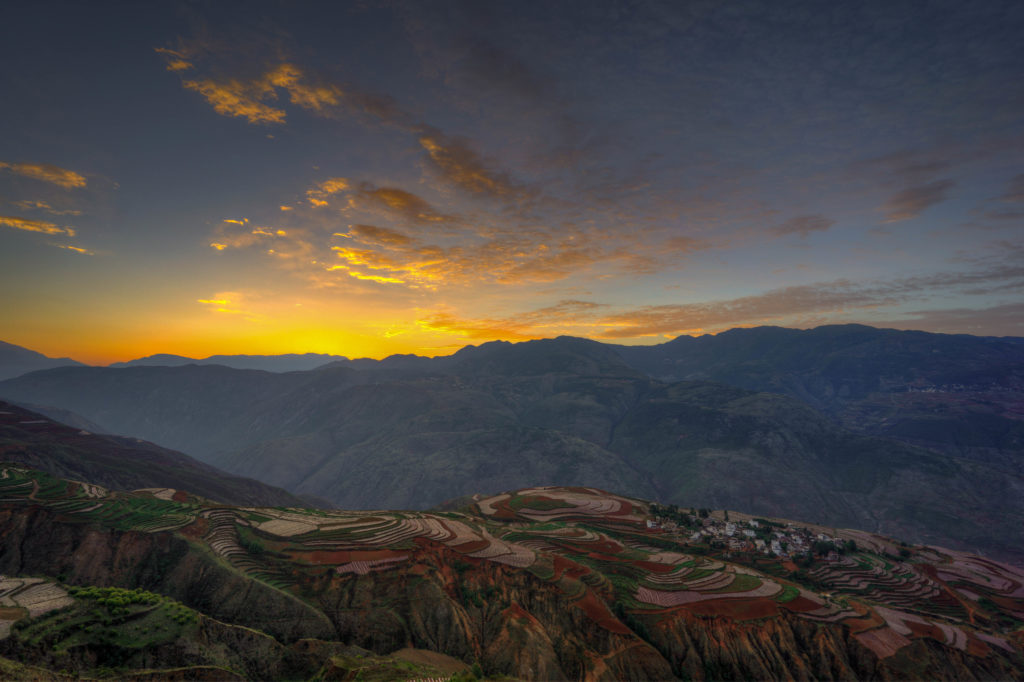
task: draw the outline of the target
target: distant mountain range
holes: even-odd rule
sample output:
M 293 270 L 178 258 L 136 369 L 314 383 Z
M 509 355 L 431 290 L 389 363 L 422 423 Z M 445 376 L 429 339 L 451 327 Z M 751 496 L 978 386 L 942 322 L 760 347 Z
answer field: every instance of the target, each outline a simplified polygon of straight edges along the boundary
M 377 362 L 372 360 L 360 360 L 350 361 L 347 357 L 327 354 L 306 353 L 302 354 L 261 355 L 216 355 L 200 359 L 170 354 L 157 354 L 124 362 L 111 363 L 110 367 L 158 366 L 209 365 L 219 365 L 240 369 L 255 369 L 272 372 L 306 371 L 334 362 L 351 362 L 364 365 Z M 69 358 L 50 358 L 37 352 L 12 344 L 0 341 L 0 380 L 16 377 L 30 372 L 64 366 L 86 366 Z
M 668 503 L 735 509 L 868 529 L 1024 561 L 1024 447 L 1020 436 L 1024 347 L 1015 341 L 843 326 L 804 331 L 760 328 L 632 349 L 568 337 L 515 344 L 493 342 L 435 359 L 402 356 L 378 361 L 339 361 L 310 372 L 273 373 L 208 366 L 102 368 L 70 367 L 35 373 L 0 383 L 0 397 L 64 408 L 117 432 L 141 437 L 191 454 L 218 467 L 350 508 L 425 507 L 462 495 L 543 483 L 598 486 Z
M 258 355 L 215 355 L 200 360 L 177 355 L 159 354 L 124 362 L 112 363 L 109 367 L 160 366 L 179 366 L 191 364 L 202 365 L 219 365 L 240 369 L 255 369 L 272 372 L 285 372 L 310 370 L 332 362 L 347 361 L 346 357 L 326 354 L 308 353 L 304 354 Z

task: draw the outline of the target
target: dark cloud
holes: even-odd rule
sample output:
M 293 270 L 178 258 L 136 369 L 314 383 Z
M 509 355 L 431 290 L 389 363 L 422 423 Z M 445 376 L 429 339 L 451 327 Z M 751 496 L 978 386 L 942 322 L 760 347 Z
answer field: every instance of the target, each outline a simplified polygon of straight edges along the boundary
M 402 233 L 389 229 L 371 225 L 357 224 L 350 226 L 347 233 L 336 233 L 336 236 L 342 236 L 351 238 L 361 243 L 378 246 L 397 247 L 406 247 L 415 244 L 414 239 Z
M 885 222 L 897 222 L 915 218 L 928 208 L 945 200 L 949 191 L 956 183 L 950 179 L 944 179 L 931 182 L 927 184 L 908 188 L 901 191 L 889 198 L 881 208 L 885 213 Z
M 625 339 L 659 335 L 674 336 L 687 333 L 718 332 L 732 327 L 782 323 L 793 325 L 812 319 L 816 325 L 836 320 L 870 320 L 882 324 L 918 328 L 965 329 L 968 318 L 980 329 L 986 329 L 986 320 L 1001 329 L 1009 330 L 1015 326 L 1019 334 L 1022 318 L 1012 319 L 1012 312 L 1020 311 L 1024 304 L 1017 303 L 994 307 L 973 317 L 970 309 L 909 312 L 910 321 L 891 322 L 883 313 L 883 309 L 927 300 L 937 295 L 983 295 L 995 292 L 1010 293 L 1024 290 L 1024 264 L 1011 249 L 1004 257 L 970 271 L 941 273 L 888 280 L 861 282 L 843 280 L 780 288 L 749 296 L 725 300 L 637 307 L 615 311 L 604 305 L 586 301 L 564 301 L 559 304 L 502 318 L 462 319 L 446 309 L 434 328 L 481 338 L 538 338 L 551 334 L 551 329 L 598 338 Z M 955 322 L 960 326 L 942 326 Z
M 419 143 L 427 153 L 432 167 L 445 180 L 471 193 L 506 200 L 524 197 L 530 194 L 526 187 L 516 182 L 494 162 L 483 158 L 474 150 L 466 140 L 451 137 L 434 128 L 426 128 L 419 138 Z
M 711 244 L 704 240 L 686 236 L 677 236 L 666 239 L 661 246 L 661 251 L 666 252 L 674 256 L 684 255 L 711 248 Z
M 552 98 L 555 89 L 553 80 L 548 74 L 544 74 L 532 68 L 516 55 L 492 42 L 486 41 L 478 37 L 469 37 L 465 42 L 465 52 L 459 63 L 466 75 L 468 85 L 477 90 L 489 88 L 499 89 L 531 103 L 546 102 Z
M 365 182 L 349 196 L 350 207 L 359 208 L 379 209 L 389 213 L 397 215 L 411 222 L 418 223 L 445 223 L 454 221 L 456 217 L 443 214 L 435 209 L 430 203 L 418 196 L 408 191 L 392 187 L 376 187 Z
M 991 336 L 1024 336 L 1024 303 L 1011 303 L 984 308 L 957 308 L 914 311 L 898 319 L 886 320 L 885 325 L 902 329 L 912 329 L 942 333 L 955 333 Z
M 811 232 L 828 230 L 831 226 L 835 224 L 835 221 L 820 215 L 802 215 L 790 219 L 781 224 L 771 228 L 771 232 L 779 236 L 794 235 L 798 235 L 802 238 L 806 238 Z
M 883 177 L 887 182 L 894 181 L 904 184 L 913 184 L 922 183 L 948 171 L 957 162 L 962 161 L 963 151 L 958 149 L 943 147 L 928 150 L 907 149 L 853 163 L 854 168 L 874 177 Z
M 1024 202 L 1024 174 L 1018 174 L 1011 179 L 1004 194 L 1000 197 L 1003 201 L 1017 203 Z

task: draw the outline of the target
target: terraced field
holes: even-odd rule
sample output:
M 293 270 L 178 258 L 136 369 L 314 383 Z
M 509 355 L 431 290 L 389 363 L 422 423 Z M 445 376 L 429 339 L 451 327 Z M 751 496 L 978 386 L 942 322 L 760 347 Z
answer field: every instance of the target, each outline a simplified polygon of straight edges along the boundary
M 468 565 L 488 561 L 509 570 L 523 570 L 557 588 L 571 604 L 602 628 L 620 633 L 633 618 L 654 625 L 686 615 L 747 621 L 792 616 L 814 622 L 843 624 L 857 640 L 881 659 L 891 656 L 924 637 L 970 655 L 984 656 L 994 649 L 1016 651 L 1011 633 L 1024 619 L 1024 571 L 994 561 L 933 547 L 912 548 L 899 555 L 895 541 L 857 531 L 836 531 L 840 538 L 857 539 L 858 551 L 813 559 L 800 570 L 788 562 L 724 549 L 648 527 L 649 505 L 591 488 L 532 488 L 479 499 L 457 512 L 342 511 L 218 506 L 176 490 L 159 488 L 118 494 L 13 466 L 0 467 L 0 502 L 43 505 L 71 520 L 151 533 L 181 532 L 202 543 L 234 570 L 303 599 L 311 599 L 303 577 L 320 576 L 332 580 L 352 580 L 373 573 L 415 570 L 418 555 L 443 548 Z M 19 588 L 23 601 L 13 600 L 11 608 L 48 608 L 62 597 Z
M 13 578 L 0 576 L 0 640 L 8 635 L 13 624 L 24 617 L 34 618 L 51 611 L 71 605 L 73 600 L 64 589 L 53 583 L 40 578 Z

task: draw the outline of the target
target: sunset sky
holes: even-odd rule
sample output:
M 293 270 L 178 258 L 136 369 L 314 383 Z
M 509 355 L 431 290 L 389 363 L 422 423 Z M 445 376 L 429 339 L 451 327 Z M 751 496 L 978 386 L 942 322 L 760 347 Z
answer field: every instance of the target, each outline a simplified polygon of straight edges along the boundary
M 765 324 L 801 327 L 840 322 L 988 335 L 1024 335 L 1024 2 L 1008 2 L 687 2 L 366 2 L 7 3 L 0 13 L 0 93 L 0 340 L 85 362 L 104 363 L 158 353 L 186 354 L 315 352 L 379 358 L 394 353 L 447 354 L 468 343 L 573 335 L 624 343 L 657 343 L 676 336 Z

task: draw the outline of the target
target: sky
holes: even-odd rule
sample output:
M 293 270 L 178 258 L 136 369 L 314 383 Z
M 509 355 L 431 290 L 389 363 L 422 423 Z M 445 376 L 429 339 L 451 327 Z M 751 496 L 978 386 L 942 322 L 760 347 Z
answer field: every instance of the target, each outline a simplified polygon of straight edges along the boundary
M 799 1 L 537 2 L 42 2 L 0 8 L 0 310 L 0 340 L 99 365 L 162 352 L 203 358 L 211 354 L 320 352 L 356 357 L 448 354 L 467 344 L 572 335 L 632 345 L 764 324 L 804 328 L 846 322 L 939 332 L 1024 337 L 1024 2 Z

